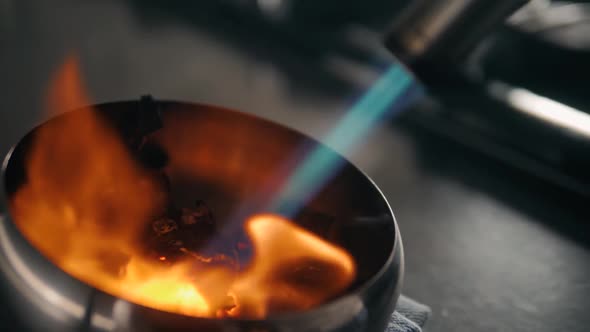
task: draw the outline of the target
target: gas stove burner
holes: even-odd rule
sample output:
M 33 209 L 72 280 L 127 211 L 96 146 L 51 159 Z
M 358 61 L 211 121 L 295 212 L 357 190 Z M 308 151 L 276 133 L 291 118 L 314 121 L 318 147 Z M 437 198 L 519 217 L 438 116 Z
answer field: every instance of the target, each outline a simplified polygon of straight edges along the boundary
M 9 213 L 0 224 L 0 261 L 2 283 L 13 295 L 10 299 L 24 327 L 44 331 L 384 331 L 399 296 L 403 267 L 402 244 L 395 220 L 383 195 L 367 176 L 328 148 L 298 132 L 251 115 L 214 106 L 157 100 L 145 96 L 142 100 L 101 104 L 65 113 L 37 126 L 14 147 L 5 161 L 3 179 Z M 297 173 L 310 153 L 319 151 L 336 161 L 329 180 L 304 197 L 293 189 L 292 174 Z

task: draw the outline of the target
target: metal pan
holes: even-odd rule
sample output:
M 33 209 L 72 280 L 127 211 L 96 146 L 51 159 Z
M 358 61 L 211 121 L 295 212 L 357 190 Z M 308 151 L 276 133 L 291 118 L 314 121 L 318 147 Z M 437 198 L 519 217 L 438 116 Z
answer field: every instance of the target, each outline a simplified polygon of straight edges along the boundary
M 334 217 L 330 234 L 318 234 L 337 242 L 351 253 L 357 263 L 358 271 L 356 281 L 345 293 L 311 310 L 271 316 L 265 319 L 211 319 L 191 317 L 152 309 L 125 300 L 92 287 L 88 284 L 69 275 L 49 260 L 31 244 L 10 215 L 11 198 L 28 177 L 24 163 L 32 141 L 39 129 L 51 122 L 75 116 L 80 110 L 69 112 L 54 118 L 34 129 L 16 145 L 5 159 L 2 179 L 9 211 L 0 224 L 0 281 L 9 306 L 16 314 L 11 318 L 16 326 L 39 331 L 211 331 L 384 331 L 400 293 L 403 271 L 403 253 L 400 235 L 392 212 L 382 193 L 366 175 L 334 152 L 302 134 L 285 127 L 251 115 L 208 105 L 144 100 L 102 104 L 93 107 L 124 137 L 129 138 L 138 133 L 147 134 L 165 149 L 171 144 L 180 144 L 222 152 L 213 154 L 208 165 L 188 165 L 198 170 L 186 181 L 200 184 L 196 190 L 205 198 L 210 195 L 213 204 L 227 211 L 235 210 L 246 199 L 237 193 L 249 192 L 253 184 L 265 182 L 269 176 L 282 167 L 281 162 L 287 155 L 299 165 L 310 150 L 320 147 L 339 161 L 326 184 L 306 203 L 306 207 Z M 236 176 L 235 168 L 226 167 L 235 156 L 242 156 L 243 167 Z M 256 155 L 265 161 L 247 167 L 246 161 L 256 160 Z M 184 167 L 173 163 L 170 167 Z

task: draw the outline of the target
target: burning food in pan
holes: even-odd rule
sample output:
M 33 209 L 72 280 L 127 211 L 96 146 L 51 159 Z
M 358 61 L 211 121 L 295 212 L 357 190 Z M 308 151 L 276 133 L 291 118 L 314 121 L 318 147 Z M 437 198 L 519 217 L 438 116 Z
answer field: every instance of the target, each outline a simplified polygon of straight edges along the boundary
M 11 209 L 18 227 L 28 240 L 61 269 L 98 289 L 136 303 L 161 310 L 199 317 L 235 317 L 260 318 L 277 313 L 310 309 L 340 294 L 350 286 L 355 277 L 355 262 L 347 251 L 281 215 L 260 212 L 243 218 L 238 232 L 225 232 L 216 213 L 202 197 L 190 197 L 192 204 L 179 205 L 173 201 L 164 157 L 146 135 L 126 140 L 104 122 L 95 110 L 87 109 L 72 116 L 48 122 L 36 132 L 25 162 L 26 181 L 11 198 Z M 53 110 L 68 109 L 70 104 L 90 104 L 81 87 L 75 62 L 67 62 L 59 73 L 51 89 L 49 106 Z M 148 150 L 159 158 L 146 158 L 134 152 Z

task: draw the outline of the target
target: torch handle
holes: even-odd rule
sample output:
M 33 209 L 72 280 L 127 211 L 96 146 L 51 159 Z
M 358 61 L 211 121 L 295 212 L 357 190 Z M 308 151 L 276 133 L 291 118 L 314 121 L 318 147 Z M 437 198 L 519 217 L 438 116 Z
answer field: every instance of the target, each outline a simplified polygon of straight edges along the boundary
M 528 0 L 416 0 L 404 11 L 400 15 L 386 37 L 385 44 L 396 56 L 411 67 L 412 63 L 426 60 L 430 61 L 434 60 L 438 63 L 457 64 L 463 61 L 488 32 L 504 22 L 507 17 L 520 7 L 528 2 Z

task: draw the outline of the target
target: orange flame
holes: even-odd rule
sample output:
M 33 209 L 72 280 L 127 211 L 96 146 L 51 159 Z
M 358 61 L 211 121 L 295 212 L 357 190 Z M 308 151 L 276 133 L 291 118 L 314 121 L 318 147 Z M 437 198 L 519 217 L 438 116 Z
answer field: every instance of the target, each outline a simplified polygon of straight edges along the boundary
M 237 317 L 262 318 L 274 313 L 309 309 L 339 294 L 351 284 L 355 276 L 355 264 L 350 254 L 280 216 L 269 214 L 261 214 L 250 217 L 243 226 L 252 244 L 253 256 L 246 266 L 241 269 L 209 264 L 210 259 L 194 254 L 198 259 L 185 259 L 173 262 L 165 256 L 149 257 L 142 251 L 141 236 L 147 224 L 164 209 L 166 203 L 158 183 L 150 173 L 136 164 L 115 132 L 106 125 L 95 110 L 89 108 L 49 122 L 38 129 L 27 162 L 27 181 L 12 198 L 11 205 L 17 225 L 24 234 L 42 253 L 68 273 L 93 286 L 136 303 L 162 310 L 200 317 Z M 48 108 L 52 112 L 90 104 L 82 85 L 77 60 L 71 57 L 59 70 L 49 90 Z M 244 243 L 238 243 L 237 248 L 244 247 Z

